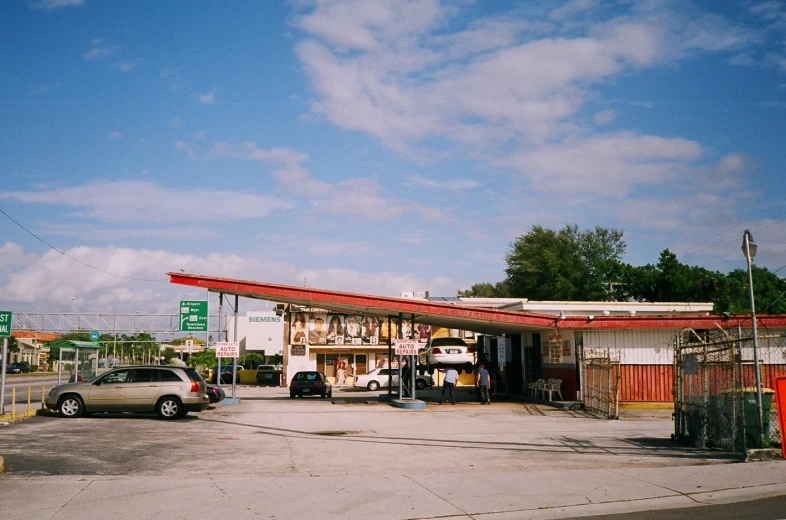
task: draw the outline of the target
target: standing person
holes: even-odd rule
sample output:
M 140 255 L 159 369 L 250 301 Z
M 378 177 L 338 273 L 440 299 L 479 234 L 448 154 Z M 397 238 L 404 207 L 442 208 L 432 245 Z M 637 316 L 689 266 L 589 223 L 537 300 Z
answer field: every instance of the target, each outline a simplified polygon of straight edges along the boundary
M 486 370 L 485 365 L 481 363 L 479 366 L 476 376 L 476 386 L 479 391 L 479 396 L 482 404 L 490 404 L 490 393 L 489 393 L 491 385 L 489 372 Z
M 447 389 L 450 399 L 452 405 L 455 405 L 454 390 L 455 385 L 459 376 L 457 370 L 453 368 L 448 368 L 445 374 L 442 390 L 441 392 L 439 404 L 443 403 L 445 394 L 445 390 Z

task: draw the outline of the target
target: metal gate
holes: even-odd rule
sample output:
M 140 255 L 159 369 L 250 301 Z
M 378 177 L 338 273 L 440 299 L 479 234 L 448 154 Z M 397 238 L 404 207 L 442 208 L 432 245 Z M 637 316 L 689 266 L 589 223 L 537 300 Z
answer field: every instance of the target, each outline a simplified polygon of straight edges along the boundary
M 674 438 L 697 447 L 709 447 L 738 452 L 754 447 L 760 447 L 761 442 L 781 442 L 781 436 L 776 417 L 770 415 L 778 412 L 771 405 L 772 396 L 767 389 L 776 375 L 786 371 L 786 358 L 782 344 L 783 335 L 760 336 L 761 344 L 759 348 L 763 393 L 763 420 L 765 431 L 760 433 L 751 337 L 743 337 L 740 330 L 719 330 L 687 331 L 675 338 L 674 374 Z
M 612 419 L 619 418 L 619 398 L 620 364 L 619 358 L 612 349 L 604 348 L 590 348 L 582 346 L 578 349 L 581 373 L 580 372 L 582 402 L 586 411 Z

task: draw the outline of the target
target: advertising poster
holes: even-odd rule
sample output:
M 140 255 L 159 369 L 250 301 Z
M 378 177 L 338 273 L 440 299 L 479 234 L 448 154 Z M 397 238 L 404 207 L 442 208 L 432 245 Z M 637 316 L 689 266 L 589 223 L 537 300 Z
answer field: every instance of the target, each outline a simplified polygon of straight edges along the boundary
M 335 379 L 336 385 L 347 385 L 347 377 L 351 377 L 353 374 L 351 363 L 350 363 L 348 358 L 340 357 L 335 360 Z
M 309 345 L 327 345 L 328 326 L 326 322 L 327 318 L 326 314 L 320 313 L 312 313 L 310 316 L 308 339 Z
M 361 338 L 362 334 L 361 325 L 362 316 L 354 315 L 350 315 L 346 317 L 345 326 L 345 344 L 354 345 L 360 345 L 362 342 Z
M 343 345 L 345 340 L 344 315 L 334 314 L 329 316 L 329 319 L 327 333 L 327 345 Z
M 431 336 L 431 326 L 426 324 L 420 323 L 416 325 L 416 340 L 420 343 L 427 343 Z
M 404 320 L 401 325 L 401 337 L 404 339 L 412 339 L 413 337 L 412 325 L 410 321 Z
M 294 313 L 294 316 L 291 325 L 290 344 L 306 344 L 307 340 L 307 326 L 305 313 L 301 312 Z
M 379 345 L 379 324 L 378 319 L 374 316 L 367 315 L 363 317 L 361 330 L 362 332 L 362 344 L 367 345 Z
M 398 337 L 398 323 L 396 318 L 382 318 L 380 325 L 379 344 L 387 345 L 389 341 Z

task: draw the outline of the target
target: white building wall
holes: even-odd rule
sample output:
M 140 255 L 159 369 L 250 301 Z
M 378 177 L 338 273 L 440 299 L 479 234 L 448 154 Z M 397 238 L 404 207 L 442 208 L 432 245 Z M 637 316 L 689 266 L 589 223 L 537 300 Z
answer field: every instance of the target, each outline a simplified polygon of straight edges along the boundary
M 786 331 L 782 330 L 764 329 L 758 329 L 758 339 L 760 362 L 766 364 L 786 364 Z M 741 351 L 742 360 L 748 362 L 754 360 L 754 355 L 752 345 L 752 341 L 746 341 Z M 750 329 L 743 331 L 744 338 L 752 338 Z
M 619 359 L 622 364 L 663 365 L 673 364 L 674 342 L 678 330 L 629 330 L 603 331 L 591 330 L 583 332 L 583 342 L 585 353 L 590 349 L 596 348 L 601 349 L 610 349 L 612 356 Z
M 288 386 L 295 374 L 300 371 L 311 371 L 316 370 L 316 353 L 308 351 L 306 356 L 297 356 L 289 355 L 287 364 L 285 366 L 286 386 Z
M 278 354 L 283 354 L 284 342 L 284 317 L 276 315 L 275 311 L 258 311 L 256 312 L 248 312 L 244 321 L 243 327 L 245 334 L 245 348 L 246 352 L 259 352 L 264 351 L 266 356 Z

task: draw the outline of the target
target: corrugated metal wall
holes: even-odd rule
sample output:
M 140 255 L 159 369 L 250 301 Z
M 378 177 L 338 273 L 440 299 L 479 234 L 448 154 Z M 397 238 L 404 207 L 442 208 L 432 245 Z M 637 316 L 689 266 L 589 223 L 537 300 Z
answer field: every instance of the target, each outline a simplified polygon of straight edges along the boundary
M 649 402 L 673 402 L 672 392 L 674 377 L 673 365 L 620 365 L 620 401 Z
M 622 364 L 637 365 L 673 365 L 673 349 L 674 341 L 677 331 L 671 330 L 634 330 L 632 331 L 583 331 L 585 350 L 593 348 L 607 348 L 615 350 L 619 355 L 619 359 Z

